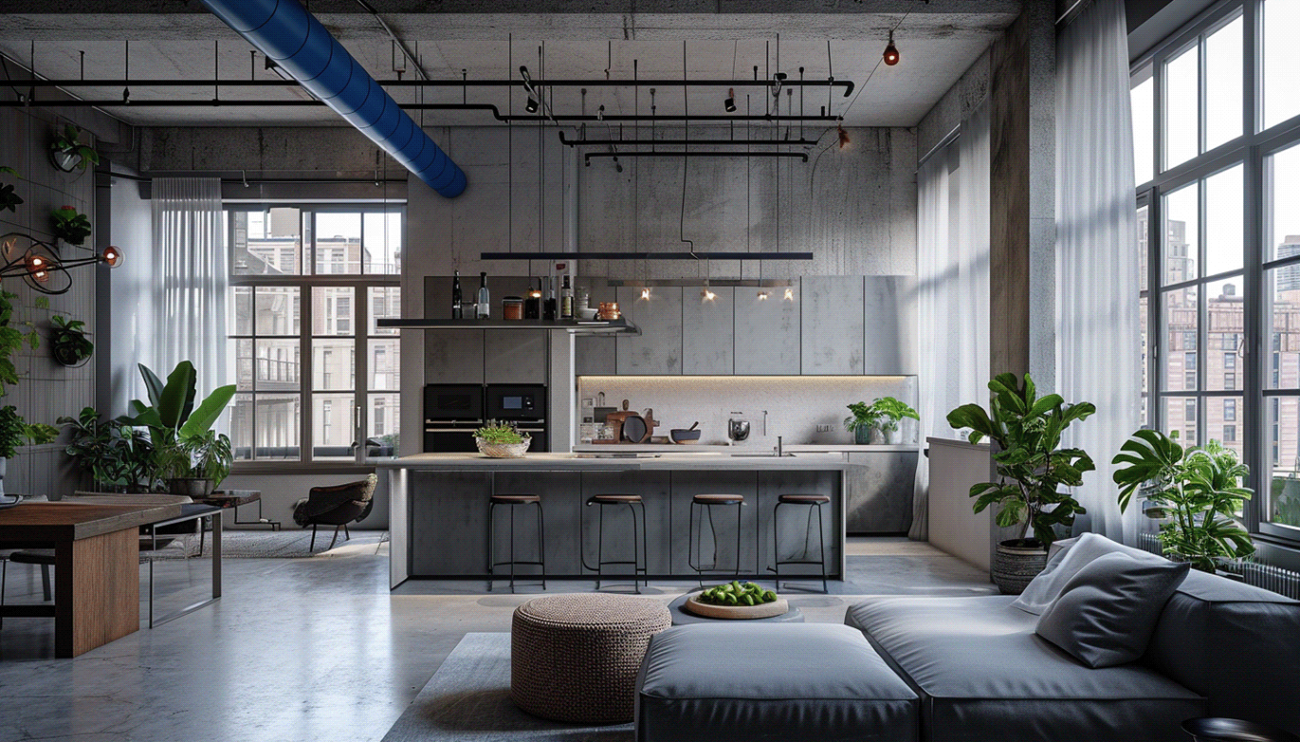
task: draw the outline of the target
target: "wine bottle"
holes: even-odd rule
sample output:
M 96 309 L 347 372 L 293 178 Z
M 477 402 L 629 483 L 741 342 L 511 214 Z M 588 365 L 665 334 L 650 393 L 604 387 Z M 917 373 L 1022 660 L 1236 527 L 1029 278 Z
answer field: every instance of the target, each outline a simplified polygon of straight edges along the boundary
M 565 274 L 563 278 L 563 282 L 560 294 L 560 319 L 567 320 L 572 320 L 574 317 L 574 293 L 569 275 Z
M 553 277 L 548 276 L 546 279 L 546 289 L 545 298 L 543 306 L 543 319 L 549 321 L 553 321 L 557 319 L 557 302 L 555 294 L 554 281 Z
M 480 273 L 480 285 L 477 296 L 476 314 L 476 318 L 482 319 L 486 319 L 490 318 L 490 296 L 486 281 L 486 277 L 487 273 L 485 271 Z
M 459 272 L 457 269 L 454 273 L 452 292 L 452 319 L 464 319 L 463 302 L 463 295 L 460 280 Z

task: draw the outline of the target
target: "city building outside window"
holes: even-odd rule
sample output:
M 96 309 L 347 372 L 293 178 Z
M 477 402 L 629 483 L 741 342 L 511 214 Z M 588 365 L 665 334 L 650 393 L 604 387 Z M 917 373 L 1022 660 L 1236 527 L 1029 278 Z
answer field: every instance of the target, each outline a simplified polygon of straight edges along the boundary
M 230 339 L 236 361 L 237 391 L 232 419 L 232 441 L 238 467 L 257 462 L 362 463 L 370 457 L 395 455 L 398 444 L 400 349 L 396 332 L 376 327 L 376 319 L 400 317 L 400 276 L 404 234 L 404 209 L 385 204 L 256 204 L 228 203 L 225 214 L 235 321 Z

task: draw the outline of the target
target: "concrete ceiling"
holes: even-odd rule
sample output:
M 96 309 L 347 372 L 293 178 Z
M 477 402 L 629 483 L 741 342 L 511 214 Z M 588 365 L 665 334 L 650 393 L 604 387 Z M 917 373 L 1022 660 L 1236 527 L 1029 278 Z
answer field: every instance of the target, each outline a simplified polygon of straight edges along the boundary
M 804 90 L 802 104 L 808 114 L 827 105 L 850 126 L 914 126 L 1019 12 L 1019 0 L 802 0 L 795 2 L 735 0 L 636 0 L 636 13 L 621 7 L 632 3 L 561 0 L 474 2 L 467 0 L 371 0 L 383 18 L 419 60 L 431 79 L 458 80 L 465 69 L 470 79 L 504 79 L 523 64 L 537 77 L 597 79 L 631 80 L 635 61 L 640 78 L 682 79 L 684 65 L 689 78 L 733 78 L 752 79 L 756 64 L 761 77 L 779 70 L 796 79 L 802 66 L 806 78 L 851 79 L 858 87 L 853 97 L 828 96 L 826 88 Z M 35 69 L 43 78 L 79 78 L 83 51 L 87 78 L 121 80 L 126 72 L 125 40 L 130 40 L 130 78 L 212 80 L 216 68 L 222 78 L 278 80 L 244 41 L 191 0 L 118 0 L 112 3 L 64 1 L 51 13 L 49 0 L 7 0 L 0 18 L 0 53 L 9 58 L 9 77 L 24 78 L 35 41 Z M 325 107 L 116 107 L 103 108 L 131 124 L 156 126 L 346 125 Z M 352 0 L 312 0 L 310 8 L 378 80 L 395 78 L 393 45 L 376 19 Z M 656 101 L 658 114 L 703 113 L 721 115 L 725 89 L 658 89 Z M 585 109 L 592 114 L 601 104 L 609 114 L 631 114 L 638 108 L 633 88 L 591 87 Z M 527 95 L 519 87 L 469 89 L 468 102 L 494 104 L 522 115 Z M 212 88 L 132 88 L 131 99 L 212 100 Z M 223 88 L 221 99 L 306 99 L 301 89 Z M 486 112 L 425 112 L 426 125 L 485 125 L 493 121 Z M 748 94 L 755 114 L 764 113 L 771 99 L 762 86 L 737 88 L 738 112 L 744 114 Z M 580 113 L 583 101 L 577 88 L 554 88 L 553 103 L 556 113 Z M 82 99 L 119 100 L 123 90 L 115 86 L 79 88 L 70 91 Z M 895 68 L 877 64 L 891 28 L 903 58 Z M 461 89 L 427 89 L 424 103 L 459 103 Z M 388 89 L 400 103 L 418 102 L 421 93 L 407 88 Z M 797 88 L 792 98 L 782 94 L 782 109 L 801 105 Z M 641 89 L 640 112 L 650 113 L 650 94 Z

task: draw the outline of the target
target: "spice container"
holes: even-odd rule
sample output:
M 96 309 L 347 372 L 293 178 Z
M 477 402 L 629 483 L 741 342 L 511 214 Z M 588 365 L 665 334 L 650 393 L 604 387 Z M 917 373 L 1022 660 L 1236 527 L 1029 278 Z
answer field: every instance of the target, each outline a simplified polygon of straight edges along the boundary
M 601 302 L 599 306 L 599 311 L 598 315 L 599 319 L 608 321 L 611 320 L 617 320 L 622 316 L 617 302 Z
M 508 296 L 503 298 L 502 303 L 502 315 L 504 320 L 523 320 L 523 298 L 515 296 Z

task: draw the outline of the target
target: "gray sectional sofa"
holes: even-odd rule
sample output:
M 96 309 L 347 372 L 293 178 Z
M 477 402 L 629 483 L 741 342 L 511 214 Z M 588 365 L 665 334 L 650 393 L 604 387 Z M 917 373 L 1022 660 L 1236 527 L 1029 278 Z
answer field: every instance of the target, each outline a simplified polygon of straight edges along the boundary
M 1013 606 L 1013 596 L 954 598 L 876 596 L 849 609 L 845 623 L 862 631 L 879 654 L 920 697 L 920 739 L 941 742 L 984 740 L 1011 742 L 1070 739 L 1186 742 L 1180 723 L 1187 718 L 1211 715 L 1250 719 L 1300 734 L 1300 602 L 1216 576 L 1192 571 L 1166 604 L 1141 662 L 1113 667 L 1090 668 L 1034 633 L 1039 617 Z M 1160 558 L 1110 542 L 1111 548 L 1145 559 Z
M 642 742 L 778 739 L 789 742 L 842 740 L 846 742 L 1049 742 L 1060 741 L 1186 742 L 1182 721 L 1209 715 L 1248 719 L 1300 734 L 1300 602 L 1213 575 L 1191 571 L 1167 600 L 1146 590 L 1129 591 L 1128 603 L 1141 605 L 1147 619 L 1139 630 L 1115 599 L 1098 601 L 1074 613 L 1104 618 L 1097 624 L 1082 623 L 1072 638 L 1132 645 L 1136 662 L 1086 664 L 1036 633 L 1041 616 L 1072 602 L 1046 598 L 1078 587 L 1070 569 L 1124 560 L 1116 551 L 1147 564 L 1146 569 L 1172 569 L 1164 559 L 1093 536 L 1063 542 L 1023 600 L 1010 596 L 938 597 L 876 596 L 848 609 L 846 627 L 784 624 L 770 626 L 716 625 L 674 627 L 652 639 L 637 682 L 637 741 Z M 1095 589 L 1102 595 L 1123 579 Z M 1063 559 L 1077 545 L 1073 560 Z

